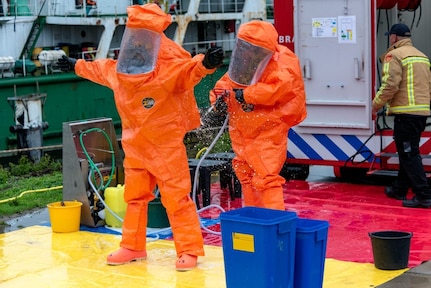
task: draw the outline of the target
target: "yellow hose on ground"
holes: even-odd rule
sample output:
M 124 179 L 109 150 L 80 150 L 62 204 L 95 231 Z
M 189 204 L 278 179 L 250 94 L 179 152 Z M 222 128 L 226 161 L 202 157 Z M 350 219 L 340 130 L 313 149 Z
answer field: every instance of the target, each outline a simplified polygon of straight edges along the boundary
M 31 190 L 28 190 L 21 192 L 18 196 L 9 198 L 7 199 L 0 200 L 0 204 L 15 200 L 27 194 L 35 192 L 47 192 L 53 190 L 61 189 L 64 187 L 62 186 L 54 186 L 54 187 Z

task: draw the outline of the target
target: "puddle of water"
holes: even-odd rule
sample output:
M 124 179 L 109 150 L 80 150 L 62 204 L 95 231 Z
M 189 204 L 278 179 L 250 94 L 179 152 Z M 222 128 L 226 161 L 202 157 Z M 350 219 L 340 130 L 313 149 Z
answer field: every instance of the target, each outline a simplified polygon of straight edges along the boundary
M 7 224 L 5 227 L 0 227 L 0 233 L 4 233 L 13 231 L 21 229 L 27 227 L 37 225 L 44 225 L 49 224 L 49 213 L 47 208 L 43 208 L 43 209 L 38 210 L 9 220 L 4 222 Z

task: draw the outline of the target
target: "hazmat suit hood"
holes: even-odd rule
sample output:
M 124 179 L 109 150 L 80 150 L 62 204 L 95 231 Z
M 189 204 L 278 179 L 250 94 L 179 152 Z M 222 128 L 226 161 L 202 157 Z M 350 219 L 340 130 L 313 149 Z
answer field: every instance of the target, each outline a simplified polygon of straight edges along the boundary
M 127 8 L 128 19 L 121 43 L 120 52 L 117 63 L 117 72 L 130 75 L 137 74 L 144 74 L 152 72 L 155 68 L 160 47 L 160 43 L 163 31 L 171 24 L 171 16 L 165 13 L 155 4 L 149 4 L 147 5 L 134 5 Z
M 260 78 L 268 63 L 275 53 L 276 53 L 278 44 L 278 34 L 272 24 L 267 22 L 254 20 L 240 26 L 237 37 L 237 41 L 231 59 L 228 71 L 229 78 L 234 82 L 238 84 L 247 86 L 256 83 Z

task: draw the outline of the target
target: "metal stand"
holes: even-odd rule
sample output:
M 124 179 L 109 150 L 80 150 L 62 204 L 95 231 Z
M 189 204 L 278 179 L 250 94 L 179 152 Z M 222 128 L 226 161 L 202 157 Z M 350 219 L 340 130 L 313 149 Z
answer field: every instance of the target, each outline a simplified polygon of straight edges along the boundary
M 123 156 L 120 151 L 114 127 L 111 118 L 97 118 L 87 120 L 68 122 L 63 123 L 63 200 L 76 200 L 83 203 L 81 211 L 81 224 L 92 227 L 101 226 L 105 224 L 104 217 L 101 217 L 100 211 L 104 210 L 104 205 L 99 199 L 98 195 L 94 192 L 94 187 L 98 186 L 96 182 L 106 182 L 108 178 L 110 179 L 109 186 L 117 186 L 117 184 L 124 184 Z M 89 182 L 89 174 L 95 165 L 100 173 L 92 174 L 92 186 Z M 103 197 L 103 191 L 97 191 Z M 114 168 L 114 174 L 111 173 Z
M 42 117 L 43 108 L 47 95 L 44 93 L 35 93 L 20 96 L 10 97 L 7 98 L 10 106 L 14 109 L 15 115 L 15 125 L 10 126 L 10 132 L 17 134 L 17 148 L 20 149 L 33 148 L 42 147 L 43 139 L 43 131 L 49 126 L 47 122 L 43 121 Z M 33 162 L 38 163 L 42 156 L 43 151 L 38 149 L 30 149 L 28 153 L 29 156 Z M 16 96 L 16 89 L 15 94 Z

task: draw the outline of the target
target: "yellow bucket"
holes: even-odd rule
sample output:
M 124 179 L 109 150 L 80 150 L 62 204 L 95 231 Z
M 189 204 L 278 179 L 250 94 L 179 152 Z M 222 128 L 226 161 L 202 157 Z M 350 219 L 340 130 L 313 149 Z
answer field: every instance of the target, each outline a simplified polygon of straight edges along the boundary
M 79 231 L 80 225 L 81 211 L 82 203 L 77 201 L 59 201 L 47 205 L 49 213 L 51 225 L 53 232 L 74 232 Z

